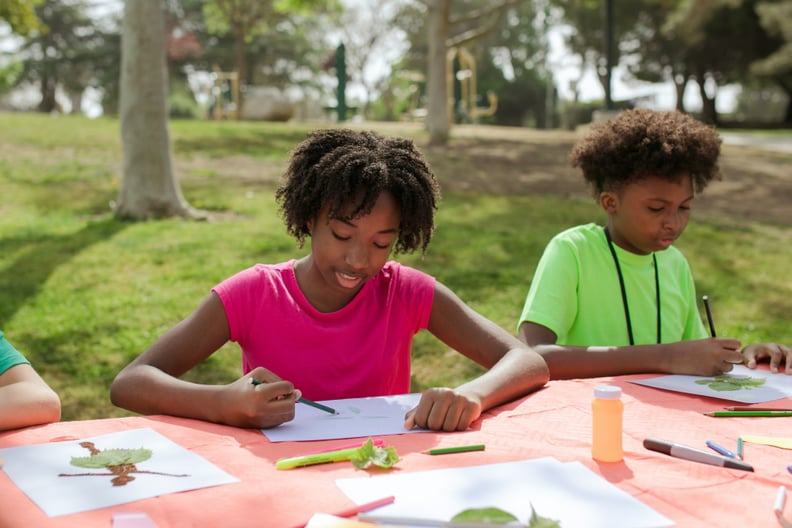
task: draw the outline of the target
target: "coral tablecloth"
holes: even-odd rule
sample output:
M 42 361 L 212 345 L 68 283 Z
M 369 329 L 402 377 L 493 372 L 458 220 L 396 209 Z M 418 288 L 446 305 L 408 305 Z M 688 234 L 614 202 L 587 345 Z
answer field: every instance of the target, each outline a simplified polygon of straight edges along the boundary
M 679 527 L 731 526 L 768 528 L 777 525 L 773 508 L 779 486 L 792 484 L 787 466 L 792 465 L 792 451 L 764 445 L 745 443 L 745 460 L 756 468 L 754 473 L 716 467 L 674 458 L 643 448 L 644 437 L 657 437 L 704 449 L 708 439 L 735 450 L 738 435 L 792 437 L 792 418 L 711 418 L 701 413 L 729 406 L 727 401 L 649 388 L 628 382 L 638 376 L 582 380 L 554 381 L 538 392 L 485 414 L 469 431 L 385 436 L 386 445 L 394 446 L 403 460 L 396 466 L 403 472 L 554 456 L 562 462 L 578 460 L 602 477 L 676 522 Z M 73 527 L 77 528 L 110 527 L 113 513 L 145 512 L 159 528 L 196 527 L 301 527 L 315 513 L 335 513 L 355 505 L 336 487 L 335 479 L 368 476 L 348 463 L 327 464 L 283 471 L 274 468 L 277 459 L 351 442 L 347 440 L 270 443 L 261 432 L 165 416 L 132 417 L 66 422 L 0 433 L 0 448 L 88 437 L 148 426 L 240 479 L 238 483 L 178 493 L 77 514 L 49 518 L 0 470 L 0 527 Z M 611 383 L 623 388 L 625 461 L 618 464 L 599 464 L 590 457 L 591 421 L 590 405 L 595 384 Z M 431 456 L 420 453 L 428 448 L 484 443 L 487 450 L 453 455 Z M 791 407 L 792 403 L 788 398 L 762 406 Z

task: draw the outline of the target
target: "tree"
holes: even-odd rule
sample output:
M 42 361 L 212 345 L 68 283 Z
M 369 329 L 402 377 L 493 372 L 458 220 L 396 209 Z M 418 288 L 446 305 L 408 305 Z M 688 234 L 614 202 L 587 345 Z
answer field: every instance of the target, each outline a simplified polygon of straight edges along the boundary
M 43 27 L 35 12 L 35 8 L 42 0 L 0 0 L 0 20 L 6 21 L 10 26 L 13 33 L 24 36 L 34 31 L 41 31 Z
M 666 28 L 684 47 L 683 55 L 685 63 L 699 87 L 702 104 L 701 120 L 705 122 L 717 124 L 716 98 L 719 87 L 726 84 L 744 81 L 750 66 L 757 58 L 767 56 L 780 46 L 779 40 L 771 37 L 761 26 L 755 7 L 758 0 L 708 0 L 700 2 L 683 2 L 671 18 Z
M 112 34 L 117 33 L 116 27 L 106 27 L 89 16 L 87 2 L 80 0 L 65 2 L 61 0 L 43 0 L 36 8 L 36 14 L 44 29 L 32 31 L 25 39 L 18 54 L 23 59 L 24 69 L 17 82 L 31 82 L 40 86 L 41 99 L 37 109 L 42 112 L 51 112 L 60 109 L 55 95 L 62 89 L 72 100 L 72 112 L 79 112 L 82 94 L 88 86 L 98 86 L 100 78 L 107 70 L 117 72 L 117 62 L 113 56 Z
M 544 11 L 539 2 L 522 2 L 510 10 L 496 30 L 468 48 L 476 58 L 478 93 L 485 93 L 490 91 L 497 95 L 497 111 L 492 120 L 498 125 L 524 126 L 528 124 L 539 127 L 544 126 L 552 120 L 553 115 L 547 115 L 554 110 L 547 103 L 553 91 L 553 78 L 548 66 L 546 29 L 542 22 L 548 20 L 551 15 Z
M 785 124 L 792 124 L 792 0 L 784 0 L 780 2 L 761 2 L 757 4 L 756 8 L 761 24 L 769 34 L 783 38 L 783 43 L 777 50 L 765 57 L 758 60 L 751 65 L 751 73 L 770 79 L 779 85 L 785 92 L 788 100 L 784 120 Z
M 335 2 L 323 2 L 319 0 L 210 0 L 202 7 L 206 26 L 210 33 L 221 35 L 229 33 L 233 36 L 234 46 L 234 63 L 239 81 L 236 96 L 239 106 L 236 113 L 240 116 L 244 102 L 240 90 L 242 84 L 251 83 L 247 57 L 247 48 L 255 36 L 266 33 L 291 17 L 306 12 L 311 9 L 325 11 L 335 10 L 339 5 Z
M 446 60 L 447 48 L 445 43 L 448 32 L 448 23 L 451 0 L 423 0 L 427 10 L 428 50 L 427 79 L 427 112 L 425 126 L 429 134 L 429 145 L 443 145 L 447 143 L 450 132 L 450 126 L 446 91 Z
M 396 16 L 396 0 L 375 0 L 362 9 L 348 9 L 340 17 L 339 21 L 345 47 L 347 71 L 351 81 L 359 84 L 365 90 L 365 97 L 363 115 L 369 117 L 371 103 L 378 83 L 389 74 L 384 72 L 380 78 L 368 78 L 366 74 L 374 60 L 386 57 L 389 52 L 393 52 L 395 27 L 394 21 Z
M 622 47 L 624 55 L 637 60 L 628 60 L 626 65 L 628 74 L 640 80 L 652 83 L 671 81 L 675 85 L 676 101 L 675 106 L 678 111 L 685 112 L 684 93 L 691 76 L 688 65 L 685 61 L 685 51 L 684 40 L 674 34 L 673 27 L 665 29 L 669 18 L 685 0 L 644 0 L 635 26 L 627 32 Z
M 607 95 L 609 90 L 611 66 L 619 64 L 622 56 L 622 44 L 627 40 L 625 34 L 634 27 L 641 12 L 641 2 L 631 2 L 628 8 L 614 8 L 611 14 L 613 18 L 611 38 L 614 44 L 611 50 L 612 56 L 609 61 L 606 51 L 606 13 L 604 1 L 590 0 L 553 0 L 553 4 L 562 9 L 564 22 L 573 30 L 566 35 L 566 45 L 572 52 L 580 57 L 583 65 L 594 64 L 599 81 Z
M 458 9 L 453 10 L 453 0 L 418 0 L 425 6 L 427 13 L 426 22 L 428 42 L 427 81 L 427 113 L 425 126 L 429 134 L 429 145 L 446 145 L 450 132 L 450 118 L 447 97 L 447 89 L 446 68 L 448 51 L 454 47 L 467 45 L 485 36 L 498 27 L 499 18 L 511 7 L 519 3 L 519 0 L 500 0 L 494 3 L 486 3 L 485 7 L 479 7 L 475 3 L 463 2 L 458 4 Z
M 241 115 L 243 104 L 239 84 L 248 81 L 248 68 L 246 58 L 246 47 L 256 31 L 261 31 L 266 22 L 275 12 L 271 1 L 247 0 L 211 0 L 204 5 L 204 15 L 209 30 L 220 34 L 230 32 L 233 36 L 235 47 L 235 68 L 239 81 L 235 87 L 237 91 L 233 99 L 238 102 L 237 115 Z
M 165 25 L 160 0 L 125 0 L 122 37 L 120 115 L 123 150 L 123 176 L 118 199 L 114 209 L 116 216 L 127 219 L 143 219 L 176 216 L 192 218 L 206 218 L 205 214 L 191 208 L 183 197 L 172 171 L 172 155 L 167 116 L 167 76 L 165 60 Z

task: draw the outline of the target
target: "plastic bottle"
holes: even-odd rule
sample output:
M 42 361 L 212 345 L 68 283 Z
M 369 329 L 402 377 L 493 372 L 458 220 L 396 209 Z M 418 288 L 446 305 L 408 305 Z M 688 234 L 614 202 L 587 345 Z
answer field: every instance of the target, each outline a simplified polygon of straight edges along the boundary
M 601 462 L 619 462 L 623 460 L 622 432 L 623 418 L 623 404 L 621 400 L 621 387 L 600 385 L 595 387 L 592 405 L 592 458 Z

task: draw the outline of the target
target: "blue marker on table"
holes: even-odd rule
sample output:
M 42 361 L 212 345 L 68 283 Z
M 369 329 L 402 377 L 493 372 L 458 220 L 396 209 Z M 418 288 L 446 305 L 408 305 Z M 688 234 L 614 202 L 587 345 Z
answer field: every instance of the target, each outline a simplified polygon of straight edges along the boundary
M 731 458 L 739 458 L 734 453 L 722 446 L 710 440 L 706 440 L 706 445 L 713 450 L 724 456 Z

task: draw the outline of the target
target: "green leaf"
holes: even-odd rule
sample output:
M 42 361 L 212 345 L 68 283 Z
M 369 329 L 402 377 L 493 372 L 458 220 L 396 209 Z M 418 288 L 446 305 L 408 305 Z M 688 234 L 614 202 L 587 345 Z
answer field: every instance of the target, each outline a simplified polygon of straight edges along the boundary
M 372 439 L 370 437 L 350 458 L 354 466 L 359 469 L 364 469 L 372 465 L 383 468 L 389 469 L 400 460 L 396 452 L 395 448 L 391 447 L 383 448 L 374 446 Z
M 513 514 L 494 507 L 487 507 L 485 508 L 474 508 L 465 510 L 459 513 L 452 518 L 450 523 L 473 523 L 497 525 L 505 525 L 526 528 Z M 535 509 L 532 506 L 532 513 L 527 528 L 562 528 L 558 521 L 541 516 L 537 514 Z
M 78 467 L 91 468 L 102 468 L 127 464 L 135 464 L 149 459 L 152 455 L 152 451 L 144 448 L 136 449 L 107 449 L 88 457 L 72 457 L 71 464 Z
M 453 517 L 450 522 L 464 523 L 469 522 L 483 523 L 497 525 L 504 525 L 520 521 L 514 515 L 494 507 L 488 507 L 486 508 L 476 508 L 464 510 Z
M 709 384 L 709 388 L 716 391 L 735 391 L 740 390 L 741 386 L 727 381 L 714 381 Z
M 529 521 L 529 528 L 560 528 L 561 526 L 559 521 L 541 516 L 537 514 L 536 510 L 532 506 L 532 513 L 531 517 Z

